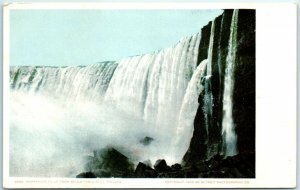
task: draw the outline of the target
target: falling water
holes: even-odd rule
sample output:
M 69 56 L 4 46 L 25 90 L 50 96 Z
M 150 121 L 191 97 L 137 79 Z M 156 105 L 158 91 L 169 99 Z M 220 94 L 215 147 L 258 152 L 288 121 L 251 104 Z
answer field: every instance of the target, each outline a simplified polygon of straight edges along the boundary
M 222 35 L 223 27 L 224 17 L 223 15 L 221 21 L 220 34 L 219 38 L 218 51 L 218 66 L 219 80 L 219 84 L 222 84 L 222 65 L 221 67 L 222 60 L 221 47 Z M 220 94 L 221 94 L 221 87 L 219 93 Z M 220 97 L 222 96 L 218 96 Z
M 153 163 L 160 158 L 165 158 L 169 164 L 180 162 L 190 138 L 182 139 L 182 143 L 176 144 L 174 135 L 190 136 L 190 130 L 184 130 L 180 133 L 176 134 L 179 113 L 183 103 L 186 92 L 193 91 L 187 89 L 194 74 L 201 75 L 205 63 L 196 69 L 200 36 L 200 32 L 190 37 L 184 38 L 178 43 L 172 47 L 149 54 L 125 58 L 117 62 L 104 62 L 88 66 L 56 67 L 11 67 L 10 74 L 11 93 L 10 98 L 10 155 L 11 159 L 10 163 L 11 175 L 16 176 L 73 176 L 80 172 L 80 158 L 85 155 L 90 155 L 93 150 L 109 145 L 125 148 L 130 153 L 129 157 L 134 161 L 138 161 L 150 159 Z M 146 136 L 151 136 L 154 140 L 148 147 L 138 142 Z M 175 149 L 180 150 L 181 155 L 175 158 L 171 152 Z M 192 84 L 196 83 L 198 79 L 194 77 Z
M 223 142 L 225 143 L 224 148 L 224 152 L 226 156 L 230 156 L 238 154 L 237 153 L 236 145 L 237 139 L 237 137 L 235 132 L 235 128 L 232 115 L 233 96 L 234 84 L 234 74 L 236 57 L 237 35 L 238 10 L 234 10 L 232 17 L 231 25 L 230 30 L 230 37 L 229 41 L 228 54 L 226 59 L 226 63 L 225 78 L 224 84 L 223 107 L 223 113 L 222 128 Z
M 176 157 L 182 158 L 188 148 L 191 139 L 193 134 L 194 127 L 193 123 L 194 123 L 195 116 L 199 105 L 198 100 L 199 94 L 203 91 L 204 87 L 203 84 L 203 80 L 205 80 L 205 70 L 207 65 L 208 59 L 204 59 L 199 65 L 195 71 L 188 85 L 179 114 L 178 126 L 177 128 L 175 138 L 176 136 L 175 146 L 173 147 L 177 147 L 174 151 L 174 157 L 178 158 Z
M 214 38 L 215 22 L 213 20 L 212 23 L 211 28 L 210 35 L 211 33 L 209 42 L 208 55 L 208 59 L 207 57 L 208 61 L 206 75 L 209 76 L 211 76 L 212 72 L 212 54 L 213 50 Z
M 200 40 L 200 33 L 181 40 L 177 45 L 160 51 L 153 54 L 148 54 L 140 56 L 132 57 L 121 60 L 112 78 L 106 93 L 105 96 L 105 101 L 115 105 L 120 109 L 143 118 L 146 122 L 150 123 L 160 128 L 154 128 L 154 130 L 160 130 L 169 128 L 170 131 L 175 131 L 171 129 L 175 125 L 178 115 L 188 83 L 192 76 L 196 66 L 198 52 L 198 48 Z
M 13 91 L 20 91 L 33 94 L 41 94 L 48 95 L 49 98 L 52 97 L 58 98 L 64 100 L 72 101 L 77 100 L 77 101 L 98 99 L 100 101 L 105 92 L 107 88 L 111 78 L 117 66 L 117 62 L 103 62 L 101 63 L 94 64 L 84 67 L 79 66 L 65 67 L 11 67 L 10 74 L 10 86 Z
M 214 38 L 214 34 L 215 22 L 213 21 L 211 26 L 210 37 L 208 52 L 208 58 L 207 56 L 208 61 L 206 71 L 205 91 L 204 96 L 204 100 L 203 98 L 204 103 L 203 108 L 205 119 L 205 124 L 207 135 L 209 132 L 209 123 L 211 119 L 212 113 L 213 102 L 213 98 L 211 90 L 211 86 L 212 68 L 212 57 Z

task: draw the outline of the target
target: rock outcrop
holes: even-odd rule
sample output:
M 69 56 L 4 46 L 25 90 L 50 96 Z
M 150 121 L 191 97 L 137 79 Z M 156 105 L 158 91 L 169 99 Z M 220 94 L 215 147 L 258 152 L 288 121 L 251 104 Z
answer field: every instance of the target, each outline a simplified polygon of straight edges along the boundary
M 102 149 L 94 151 L 94 156 L 91 156 L 86 159 L 87 161 L 85 166 L 85 170 L 92 173 L 97 177 L 129 177 L 132 175 L 133 171 L 133 163 L 124 155 L 113 147 L 107 147 Z
M 189 166 L 209 159 L 216 155 L 224 153 L 224 143 L 222 137 L 223 99 L 224 87 L 224 80 L 230 33 L 230 28 L 233 14 L 233 10 L 224 10 L 224 13 L 214 20 L 214 37 L 212 55 L 212 75 L 210 79 L 210 91 L 212 94 L 212 113 L 208 119 L 203 110 L 204 104 L 203 100 L 205 96 L 204 92 L 200 94 L 198 99 L 199 105 L 194 122 L 194 129 L 193 136 L 191 140 L 189 148 L 183 159 L 183 164 Z M 237 152 L 241 154 L 255 154 L 255 10 L 239 10 L 238 14 L 237 31 L 237 40 L 236 57 L 234 75 L 235 80 L 233 92 L 233 106 L 232 110 L 233 122 L 235 126 L 235 130 L 237 137 Z M 208 56 L 209 40 L 211 33 L 212 22 L 202 28 L 201 33 L 201 39 L 199 49 L 198 64 Z M 255 159 L 253 159 L 252 167 L 255 168 Z

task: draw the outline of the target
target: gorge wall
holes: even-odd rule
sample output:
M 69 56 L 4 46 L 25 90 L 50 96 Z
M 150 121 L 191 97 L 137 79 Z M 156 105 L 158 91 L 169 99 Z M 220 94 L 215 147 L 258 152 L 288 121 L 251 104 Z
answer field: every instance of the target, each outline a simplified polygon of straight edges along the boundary
M 227 65 L 228 54 L 232 20 L 233 14 L 233 10 L 224 10 L 224 13 L 202 28 L 201 33 L 203 37 L 200 43 L 199 49 L 198 64 L 207 57 L 207 53 L 209 48 L 209 41 L 212 31 L 214 36 L 212 55 L 212 72 L 211 81 L 207 84 L 212 95 L 212 112 L 209 116 L 203 111 L 205 95 L 205 92 L 201 93 L 198 99 L 199 105 L 194 122 L 194 130 L 192 139 L 188 150 L 183 159 L 188 164 L 203 160 L 208 159 L 217 154 L 226 154 L 226 149 L 222 132 L 222 122 L 224 114 L 223 105 L 224 86 L 225 82 L 225 76 Z M 232 116 L 235 130 L 237 137 L 237 142 L 236 153 L 255 153 L 255 10 L 239 10 L 237 18 L 236 53 L 235 62 L 235 66 L 233 74 L 234 84 L 232 98 Z M 214 21 L 214 30 L 211 29 Z M 204 126 L 208 125 L 207 130 Z

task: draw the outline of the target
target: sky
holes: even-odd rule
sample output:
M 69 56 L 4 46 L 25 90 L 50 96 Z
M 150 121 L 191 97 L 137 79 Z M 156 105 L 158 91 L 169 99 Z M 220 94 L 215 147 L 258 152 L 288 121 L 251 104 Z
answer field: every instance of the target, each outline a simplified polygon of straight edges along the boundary
M 202 27 L 222 13 L 222 10 L 12 10 L 10 13 L 10 65 L 36 65 L 55 66 L 86 65 L 104 61 L 116 61 L 129 56 L 138 55 L 152 52 L 161 49 L 169 47 L 177 43 L 181 38 L 192 35 L 200 31 Z

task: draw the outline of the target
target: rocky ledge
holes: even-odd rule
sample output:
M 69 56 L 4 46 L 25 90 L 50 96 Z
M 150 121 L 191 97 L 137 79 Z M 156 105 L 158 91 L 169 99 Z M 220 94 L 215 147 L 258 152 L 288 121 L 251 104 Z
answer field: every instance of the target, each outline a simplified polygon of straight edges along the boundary
M 114 148 L 105 148 L 105 149 L 94 151 L 94 156 L 89 156 L 85 168 L 86 171 L 76 176 L 78 178 L 108 178 L 112 177 L 133 178 L 254 178 L 255 176 L 255 154 L 253 153 L 245 153 L 230 157 L 225 157 L 219 154 L 206 161 L 202 161 L 188 166 L 176 163 L 176 164 L 169 166 L 163 158 L 156 161 L 152 168 L 150 161 L 143 162 L 139 162 L 135 168 L 128 158 Z

